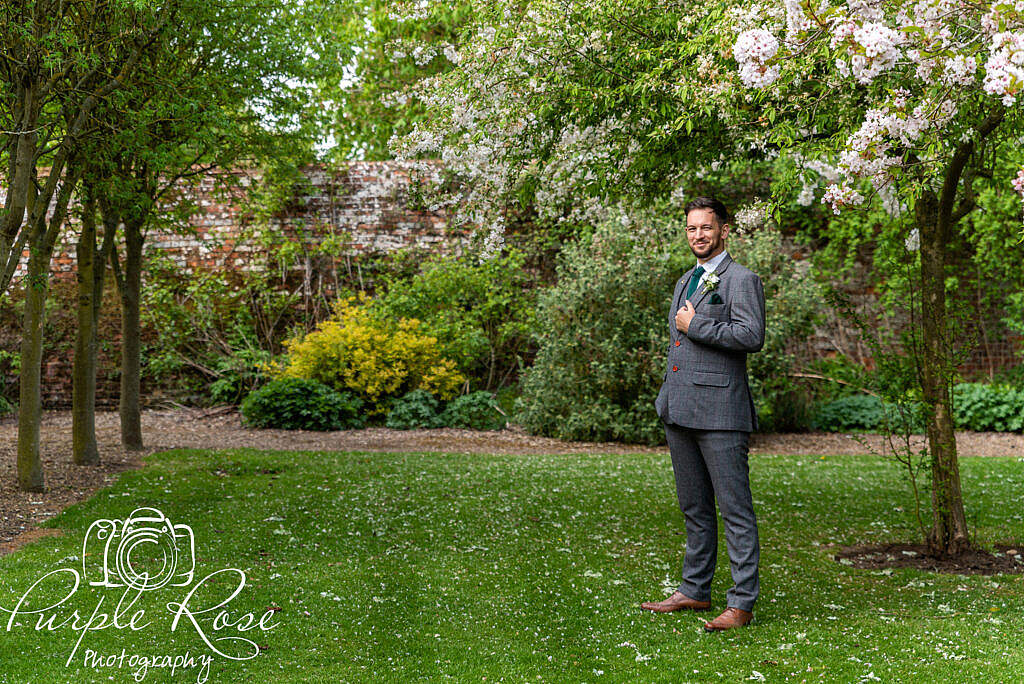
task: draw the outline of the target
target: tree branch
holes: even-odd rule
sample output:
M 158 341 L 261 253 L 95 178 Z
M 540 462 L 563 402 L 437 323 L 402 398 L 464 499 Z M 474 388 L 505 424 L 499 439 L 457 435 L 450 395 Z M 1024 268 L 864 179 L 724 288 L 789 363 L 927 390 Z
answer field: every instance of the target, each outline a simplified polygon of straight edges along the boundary
M 976 141 L 972 139 L 958 146 L 947 168 L 939 200 L 937 223 L 937 227 L 944 242 L 948 240 L 952 229 L 956 222 L 954 218 L 954 204 L 956 200 L 960 179 L 975 150 Z M 978 143 L 982 141 L 997 128 L 1004 118 L 1006 108 L 1000 105 L 989 114 L 976 130 L 978 137 Z

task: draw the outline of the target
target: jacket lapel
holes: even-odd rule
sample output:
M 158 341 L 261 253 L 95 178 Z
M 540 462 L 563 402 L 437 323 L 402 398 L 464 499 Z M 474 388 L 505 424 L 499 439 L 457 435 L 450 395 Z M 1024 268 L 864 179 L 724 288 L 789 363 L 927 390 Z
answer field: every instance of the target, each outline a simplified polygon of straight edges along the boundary
M 731 256 L 728 253 L 713 273 L 717 275 L 720 279 L 723 276 L 728 267 L 732 262 Z M 702 291 L 697 299 L 693 302 L 692 302 L 695 309 L 711 291 Z

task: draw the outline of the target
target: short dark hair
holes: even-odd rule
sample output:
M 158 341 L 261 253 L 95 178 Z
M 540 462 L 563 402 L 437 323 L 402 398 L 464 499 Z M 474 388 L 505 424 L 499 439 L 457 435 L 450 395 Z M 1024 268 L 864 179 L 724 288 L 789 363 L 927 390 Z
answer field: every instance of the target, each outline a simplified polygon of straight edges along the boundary
M 713 211 L 718 221 L 719 225 L 723 225 L 728 222 L 728 212 L 725 205 L 719 200 L 714 198 L 701 196 L 694 198 L 685 205 L 684 211 L 686 216 L 694 209 L 709 209 Z

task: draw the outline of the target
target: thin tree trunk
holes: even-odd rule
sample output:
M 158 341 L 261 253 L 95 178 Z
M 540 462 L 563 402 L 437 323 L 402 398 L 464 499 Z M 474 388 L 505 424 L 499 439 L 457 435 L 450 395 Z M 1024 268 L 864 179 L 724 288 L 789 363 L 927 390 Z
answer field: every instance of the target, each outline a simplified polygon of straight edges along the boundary
M 125 263 L 123 285 L 121 289 L 122 321 L 122 346 L 120 398 L 119 406 L 121 427 L 122 445 L 128 450 L 139 450 L 143 448 L 140 401 L 141 387 L 141 345 L 140 304 L 143 237 L 140 223 L 130 221 L 125 223 Z
M 42 339 L 48 282 L 49 253 L 44 254 L 38 240 L 33 240 L 25 280 L 25 294 L 22 337 L 20 356 L 21 371 L 19 381 L 19 420 L 17 466 L 19 487 L 25 491 L 44 492 L 44 478 L 40 460 L 39 443 L 41 412 L 41 375 Z
M 68 205 L 72 192 L 78 181 L 77 174 L 65 178 L 57 193 L 52 214 L 48 222 L 46 215 L 50 194 L 34 198 L 29 220 L 24 230 L 28 230 L 30 254 L 24 281 L 25 299 L 20 359 L 19 400 L 19 424 L 17 465 L 19 485 L 24 491 L 45 491 L 39 451 L 39 441 L 41 414 L 41 382 L 42 340 L 51 256 L 65 219 Z M 46 185 L 56 187 L 57 183 L 48 177 Z
M 72 435 L 72 460 L 79 465 L 94 465 L 100 463 L 95 434 L 96 346 L 96 336 L 94 310 L 98 304 L 94 300 L 95 210 L 91 197 L 86 203 L 82 218 L 81 234 L 76 246 L 78 303 L 77 324 L 73 372 Z
M 96 238 L 96 204 L 93 192 L 90 187 L 86 192 L 81 235 L 76 247 L 78 292 L 78 326 L 76 337 L 73 379 L 73 462 L 80 465 L 95 465 L 100 461 L 95 432 L 95 410 L 98 333 L 99 312 L 102 305 L 106 259 L 112 243 L 113 236 L 109 229 L 104 230 L 103 247 L 97 253 Z
M 922 346 L 921 383 L 924 401 L 930 409 L 927 422 L 927 434 L 931 458 L 933 519 L 927 542 L 931 552 L 940 555 L 957 555 L 971 547 L 963 504 L 953 421 L 951 387 L 953 370 L 946 320 L 945 267 L 945 246 L 944 232 L 939 220 L 939 200 L 930 189 L 922 195 L 916 206 L 916 221 L 920 237 L 922 312 Z

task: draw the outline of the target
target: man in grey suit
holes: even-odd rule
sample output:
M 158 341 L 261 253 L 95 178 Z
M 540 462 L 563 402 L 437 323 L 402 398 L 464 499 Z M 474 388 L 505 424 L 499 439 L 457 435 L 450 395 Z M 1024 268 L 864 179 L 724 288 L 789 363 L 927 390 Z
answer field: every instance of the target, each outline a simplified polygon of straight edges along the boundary
M 733 586 L 727 591 L 727 609 L 703 628 L 711 632 L 747 625 L 753 618 L 752 610 L 759 593 L 759 538 L 749 483 L 748 458 L 749 435 L 758 425 L 746 371 L 746 354 L 762 349 L 765 331 L 765 299 L 760 277 L 732 260 L 724 248 L 729 229 L 726 207 L 718 200 L 700 196 L 686 205 L 688 243 L 698 263 L 677 282 L 669 315 L 670 340 L 666 374 L 654 406 L 664 422 L 675 478 L 678 501 L 685 518 L 687 541 L 681 584 L 669 599 L 641 604 L 643 609 L 664 613 L 684 609 L 702 611 L 711 609 L 711 585 L 716 563 L 718 540 L 715 502 L 717 498 L 725 529 Z

